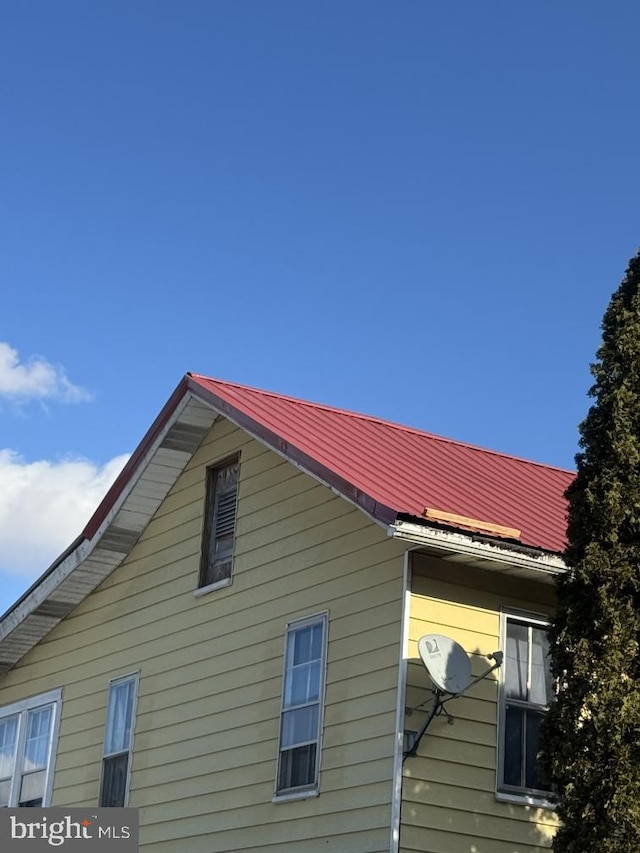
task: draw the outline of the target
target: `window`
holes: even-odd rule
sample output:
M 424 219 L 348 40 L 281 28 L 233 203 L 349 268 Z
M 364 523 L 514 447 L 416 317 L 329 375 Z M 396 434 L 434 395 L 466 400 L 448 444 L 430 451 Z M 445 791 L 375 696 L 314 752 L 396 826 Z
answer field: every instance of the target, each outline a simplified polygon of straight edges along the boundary
M 239 472 L 239 461 L 237 457 L 218 466 L 209 469 L 207 473 L 207 492 L 202 556 L 199 587 L 203 587 L 231 580 L 235 534 L 237 497 Z
M 110 684 L 108 696 L 100 795 L 99 806 L 110 807 L 123 807 L 127 799 L 136 704 L 138 675 L 136 674 L 113 680 Z
M 295 792 L 316 790 L 318 781 L 320 738 L 323 711 L 327 630 L 327 613 L 290 623 L 286 628 L 285 658 L 277 783 L 277 795 Z
M 552 789 L 540 778 L 537 756 L 540 726 L 553 696 L 553 686 L 549 658 L 548 623 L 542 618 L 504 614 L 503 635 L 506 648 L 502 677 L 500 719 L 500 753 L 498 787 L 500 792 L 544 798 Z
M 41 807 L 50 805 L 54 761 L 62 693 L 59 689 L 0 709 L 0 807 Z

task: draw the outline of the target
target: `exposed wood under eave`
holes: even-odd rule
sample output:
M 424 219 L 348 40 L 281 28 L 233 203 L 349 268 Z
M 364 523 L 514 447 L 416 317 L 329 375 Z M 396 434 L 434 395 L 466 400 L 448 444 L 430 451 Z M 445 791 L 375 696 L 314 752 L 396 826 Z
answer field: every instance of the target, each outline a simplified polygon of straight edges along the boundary
M 525 547 L 499 539 L 492 540 L 485 536 L 474 536 L 467 530 L 430 525 L 421 521 L 398 520 L 390 529 L 390 534 L 411 544 L 422 552 L 436 556 L 447 562 L 456 562 L 482 569 L 500 572 L 508 575 L 551 583 L 557 576 L 566 572 L 567 568 L 561 557 L 557 554 Z
M 507 539 L 518 540 L 521 538 L 521 530 L 492 522 L 469 517 L 458 514 L 429 507 L 425 507 L 423 514 L 426 519 L 430 521 L 440 522 L 453 528 L 462 529 L 483 533 L 493 536 Z

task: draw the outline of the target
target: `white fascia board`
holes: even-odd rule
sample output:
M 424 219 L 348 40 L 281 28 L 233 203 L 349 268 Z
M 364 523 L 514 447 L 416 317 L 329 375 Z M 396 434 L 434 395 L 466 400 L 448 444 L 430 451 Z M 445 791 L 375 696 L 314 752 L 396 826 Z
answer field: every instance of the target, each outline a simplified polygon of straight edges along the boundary
M 45 576 L 25 599 L 16 607 L 8 612 L 7 616 L 0 622 L 0 642 L 6 637 L 45 601 L 49 596 L 90 554 L 95 545 L 84 539 L 55 569 Z
M 460 533 L 438 529 L 410 522 L 398 521 L 389 527 L 389 535 L 408 542 L 424 545 L 442 552 L 466 555 L 472 559 L 503 563 L 548 576 L 555 576 L 566 572 L 567 566 L 559 556 L 543 553 L 533 555 L 487 543 L 477 541 Z
M 16 607 L 8 612 L 4 619 L 0 622 L 0 642 L 11 633 L 29 616 L 87 559 L 99 544 L 102 537 L 125 502 L 140 477 L 155 454 L 170 428 L 175 424 L 193 395 L 189 391 L 177 405 L 174 411 L 146 453 L 141 459 L 134 473 L 127 482 L 92 539 L 82 539 L 75 549 L 53 569 L 44 574 L 42 579 L 27 597 Z M 127 555 L 123 554 L 122 559 Z

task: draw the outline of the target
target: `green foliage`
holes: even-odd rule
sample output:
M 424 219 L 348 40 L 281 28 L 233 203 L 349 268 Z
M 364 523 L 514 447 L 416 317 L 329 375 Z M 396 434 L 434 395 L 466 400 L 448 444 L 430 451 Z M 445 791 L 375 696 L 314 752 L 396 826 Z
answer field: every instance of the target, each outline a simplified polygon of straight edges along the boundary
M 558 812 L 563 822 L 554 840 L 554 853 L 640 853 L 640 253 L 630 261 L 625 279 L 613 295 L 602 323 L 603 337 L 592 372 L 595 382 L 589 393 L 595 400 L 581 426 L 580 453 L 576 456 L 577 477 L 566 493 L 569 501 L 567 563 L 571 570 L 558 583 L 558 610 L 552 633 L 552 669 L 560 684 L 558 699 L 551 708 L 543 730 L 541 759 L 548 775 L 558 788 Z

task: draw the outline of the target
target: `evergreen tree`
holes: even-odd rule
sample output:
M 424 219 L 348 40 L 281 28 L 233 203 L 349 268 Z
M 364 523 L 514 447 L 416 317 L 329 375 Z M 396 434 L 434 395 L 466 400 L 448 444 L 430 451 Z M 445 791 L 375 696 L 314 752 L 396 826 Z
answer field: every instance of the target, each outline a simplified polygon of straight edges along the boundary
M 625 277 L 606 310 L 602 326 L 602 342 L 591 370 L 595 381 L 589 393 L 595 400 L 580 428 L 580 453 L 576 456 L 577 476 L 567 492 L 569 506 L 566 560 L 570 571 L 558 581 L 558 610 L 551 634 L 552 669 L 560 690 L 543 728 L 541 757 L 548 776 L 557 787 L 558 811 L 562 824 L 554 839 L 554 853 L 640 853 L 640 252 L 631 260 Z

